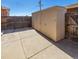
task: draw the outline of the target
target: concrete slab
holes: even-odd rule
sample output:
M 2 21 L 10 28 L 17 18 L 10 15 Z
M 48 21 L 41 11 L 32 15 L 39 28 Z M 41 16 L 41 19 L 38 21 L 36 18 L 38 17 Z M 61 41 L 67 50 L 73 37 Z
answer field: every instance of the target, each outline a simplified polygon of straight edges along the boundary
M 29 58 L 30 59 L 74 59 L 72 57 L 68 55 L 58 48 L 55 46 L 53 45 L 49 47 L 38 54 L 34 56 Z
M 5 34 L 1 36 L 2 44 L 13 41 L 18 40 L 20 39 L 19 34 L 15 32 L 13 33 L 11 33 Z
M 14 31 L 14 29 L 8 29 L 6 30 L 1 30 L 1 32 L 3 32 L 5 34 L 9 33 L 13 33 Z
M 35 54 L 36 54 L 40 51 L 46 48 L 47 47 L 51 46 L 52 44 L 42 37 L 41 37 L 37 35 L 34 35 L 30 36 L 26 38 L 22 39 L 23 46 L 26 54 L 28 58 L 34 55 Z
M 1 37 L 1 42 L 5 40 L 6 38 L 7 40 L 7 34 L 3 34 Z
M 35 30 L 32 29 L 32 30 L 21 31 L 19 34 L 21 39 L 26 38 L 31 35 L 33 35 L 37 34 Z
M 20 41 L 16 41 L 14 42 L 10 42 L 1 46 L 3 47 L 0 49 L 2 49 L 1 53 L 2 57 L 1 55 L 2 58 L 0 59 L 25 59 L 25 57 L 21 46 Z
M 70 45 L 71 46 L 73 45 L 68 41 L 67 42 L 65 41 L 59 44 L 59 42 L 56 43 L 58 44 L 54 44 L 55 42 L 53 44 L 52 40 L 50 40 L 44 36 L 40 34 L 36 31 L 33 29 L 29 29 L 25 30 L 25 27 L 23 31 L 23 29 L 17 29 L 13 32 L 7 33 L 8 34 L 3 34 L 1 37 L 2 49 L 1 47 L 2 51 L 1 50 L 2 54 L 1 52 L 2 56 L 2 59 L 27 59 L 28 58 L 29 59 L 74 59 L 74 57 L 74 56 L 71 57 L 71 55 L 72 54 L 74 55 L 78 55 L 77 54 L 76 52 L 73 52 L 73 48 L 75 47 L 70 47 L 71 48 L 67 47 Z M 66 49 L 69 53 L 64 53 L 63 51 L 65 51 Z M 74 49 L 74 50 L 75 51 L 77 48 Z M 22 43 L 23 45 L 24 46 L 21 45 Z M 24 50 L 22 48 L 23 46 Z M 70 55 L 70 51 L 71 53 L 71 54 Z M 78 58 L 76 56 L 75 57 Z M 26 58 L 24 57 L 28 57 Z M 71 44 L 68 44 L 69 43 Z M 63 46 L 60 46 L 61 45 Z

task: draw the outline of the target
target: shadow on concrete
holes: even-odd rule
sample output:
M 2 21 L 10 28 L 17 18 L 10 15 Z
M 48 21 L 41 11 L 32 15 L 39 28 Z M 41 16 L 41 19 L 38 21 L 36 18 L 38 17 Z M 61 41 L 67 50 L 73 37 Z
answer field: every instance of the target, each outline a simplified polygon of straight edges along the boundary
M 54 42 L 54 41 L 43 34 L 37 31 L 39 34 L 45 38 L 50 42 L 60 49 L 62 50 L 69 55 L 75 59 L 78 59 L 78 42 L 75 42 L 71 40 L 67 39 L 63 39 L 57 42 Z
M 75 59 L 78 59 L 78 42 L 75 42 L 71 40 L 67 39 L 63 39 L 57 42 L 54 42 L 54 41 L 43 34 L 37 31 L 41 36 L 45 38 L 50 42 L 60 49 L 62 50 L 69 55 Z M 3 34 L 11 33 L 15 32 L 26 31 L 34 29 L 31 27 L 25 27 L 27 28 L 14 29 L 10 30 L 12 29 L 0 31 L 3 32 Z
M 1 30 L 1 33 L 5 34 L 17 32 L 25 31 L 32 30 L 32 27 L 25 27 L 27 28 L 23 28 L 13 29 Z

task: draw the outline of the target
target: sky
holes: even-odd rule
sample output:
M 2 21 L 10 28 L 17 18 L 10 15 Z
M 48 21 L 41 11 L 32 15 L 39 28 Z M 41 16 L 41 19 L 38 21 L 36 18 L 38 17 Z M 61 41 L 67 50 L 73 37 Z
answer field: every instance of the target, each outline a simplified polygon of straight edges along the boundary
M 10 9 L 10 16 L 24 16 L 28 15 L 31 16 L 33 12 L 39 11 L 40 9 L 39 10 L 39 5 L 38 1 L 40 0 L 1 0 L 1 6 L 4 6 Z M 78 0 L 42 0 L 42 9 L 45 9 L 49 7 L 56 6 L 67 6 L 78 2 Z

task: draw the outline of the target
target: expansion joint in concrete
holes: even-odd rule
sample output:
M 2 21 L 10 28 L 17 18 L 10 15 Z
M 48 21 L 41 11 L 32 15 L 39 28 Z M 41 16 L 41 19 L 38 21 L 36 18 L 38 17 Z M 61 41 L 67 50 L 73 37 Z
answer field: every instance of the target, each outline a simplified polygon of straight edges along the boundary
M 53 45 L 50 45 L 41 50 L 29 57 L 27 58 L 29 59 L 38 54 L 43 51 L 52 46 Z

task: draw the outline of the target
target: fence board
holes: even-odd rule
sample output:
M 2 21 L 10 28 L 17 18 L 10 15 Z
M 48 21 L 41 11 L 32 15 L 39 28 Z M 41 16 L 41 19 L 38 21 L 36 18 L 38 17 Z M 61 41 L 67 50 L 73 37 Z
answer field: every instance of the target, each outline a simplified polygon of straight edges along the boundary
M 31 27 L 31 17 L 25 16 L 2 16 L 1 19 L 1 28 L 2 30 L 11 29 L 22 28 L 27 27 Z

